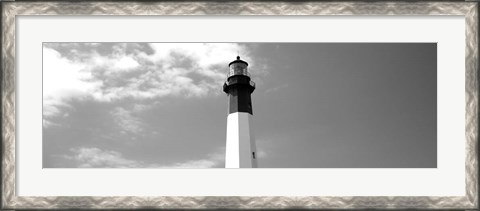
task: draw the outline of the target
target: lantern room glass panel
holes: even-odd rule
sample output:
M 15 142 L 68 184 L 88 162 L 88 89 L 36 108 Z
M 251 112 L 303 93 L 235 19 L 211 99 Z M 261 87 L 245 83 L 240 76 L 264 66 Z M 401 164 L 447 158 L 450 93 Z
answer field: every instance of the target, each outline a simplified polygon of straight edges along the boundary
M 229 76 L 236 75 L 248 75 L 247 66 L 247 64 L 241 63 L 235 63 L 231 65 L 230 66 Z

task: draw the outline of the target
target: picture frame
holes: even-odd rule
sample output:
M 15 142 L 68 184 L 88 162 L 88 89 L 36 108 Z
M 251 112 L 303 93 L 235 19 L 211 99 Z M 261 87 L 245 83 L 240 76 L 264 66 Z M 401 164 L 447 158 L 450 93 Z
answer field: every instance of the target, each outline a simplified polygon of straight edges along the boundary
M 478 59 L 478 14 L 479 6 L 478 2 L 244 2 L 240 1 L 220 2 L 93 2 L 12 2 L 1 2 L 2 20 L 2 166 L 2 209 L 121 209 L 144 208 L 181 209 L 220 209 L 224 208 L 243 209 L 257 209 L 261 208 L 274 209 L 296 208 L 321 209 L 478 209 Z M 466 154 L 465 165 L 465 196 L 460 196 L 40 196 L 16 196 L 16 189 L 16 123 L 15 99 L 16 87 L 16 46 L 15 39 L 19 32 L 16 31 L 16 17 L 43 15 L 410 15 L 460 15 L 465 17 L 465 35 L 466 39 L 465 54 L 466 98 L 465 123 Z

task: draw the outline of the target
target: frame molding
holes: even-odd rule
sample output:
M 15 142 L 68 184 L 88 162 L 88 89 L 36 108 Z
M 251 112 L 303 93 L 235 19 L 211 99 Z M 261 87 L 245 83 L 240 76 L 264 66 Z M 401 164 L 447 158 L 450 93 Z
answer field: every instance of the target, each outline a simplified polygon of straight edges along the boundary
M 17 2 L 7 2 L 2 2 L 2 63 L 1 97 L 2 105 L 2 184 L 1 209 L 41 209 L 64 208 L 83 208 L 104 209 L 121 208 L 125 209 L 138 208 L 238 208 L 247 209 L 270 208 L 306 208 L 329 209 L 412 209 L 416 208 L 433 209 L 479 209 L 478 166 L 478 52 L 478 18 L 479 2 L 471 2 L 365 2 L 182 2 Z M 461 15 L 465 16 L 466 54 L 466 118 L 466 153 L 465 170 L 466 196 L 444 197 L 427 196 L 417 197 L 382 197 L 357 196 L 353 197 L 324 197 L 314 196 L 292 197 L 283 196 L 267 197 L 261 196 L 237 197 L 233 196 L 225 197 L 210 196 L 192 197 L 187 196 L 177 197 L 170 196 L 152 197 L 65 197 L 20 197 L 15 195 L 15 57 L 15 19 L 16 15 Z

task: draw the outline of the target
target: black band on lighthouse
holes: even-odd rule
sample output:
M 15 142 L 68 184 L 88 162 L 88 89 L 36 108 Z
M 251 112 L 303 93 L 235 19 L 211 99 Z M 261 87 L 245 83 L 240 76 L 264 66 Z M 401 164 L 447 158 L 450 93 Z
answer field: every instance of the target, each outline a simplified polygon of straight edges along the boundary
M 244 112 L 249 113 L 253 115 L 252 109 L 251 94 L 255 88 L 255 84 L 250 78 L 249 74 L 247 70 L 248 63 L 244 61 L 237 57 L 237 60 L 233 61 L 229 65 L 230 70 L 228 78 L 223 87 L 224 92 L 226 92 L 229 96 L 229 114 L 237 112 Z
M 253 114 L 252 109 L 251 94 L 255 88 L 251 82 L 250 84 L 250 78 L 242 75 L 237 75 L 239 76 L 234 76 L 230 77 L 224 85 L 224 90 L 229 96 L 229 113 L 242 112 Z

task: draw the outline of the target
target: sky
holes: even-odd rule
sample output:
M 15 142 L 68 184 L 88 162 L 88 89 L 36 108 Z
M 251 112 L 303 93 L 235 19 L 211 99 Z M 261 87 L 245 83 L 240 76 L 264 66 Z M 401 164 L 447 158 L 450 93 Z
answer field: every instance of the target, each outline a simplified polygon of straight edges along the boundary
M 226 127 L 228 111 L 228 98 L 222 89 L 228 70 L 228 63 L 236 59 L 237 55 L 249 63 L 249 70 L 257 89 L 252 93 L 253 123 L 259 168 L 437 168 L 436 115 L 437 45 L 433 43 L 43 43 L 43 168 L 225 168 Z

